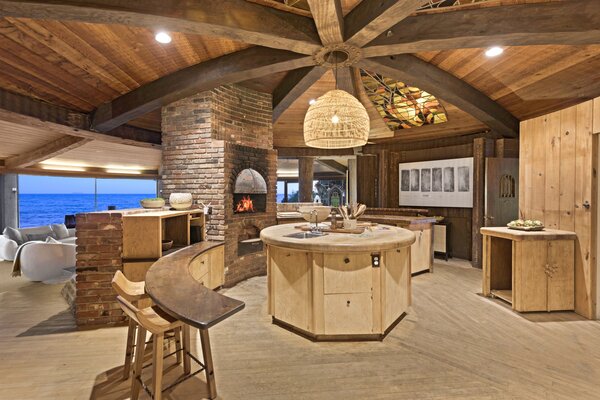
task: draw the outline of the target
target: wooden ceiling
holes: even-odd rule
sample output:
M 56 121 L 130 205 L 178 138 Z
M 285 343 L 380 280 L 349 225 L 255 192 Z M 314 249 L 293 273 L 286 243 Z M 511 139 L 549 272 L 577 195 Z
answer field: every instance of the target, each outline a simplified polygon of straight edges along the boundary
M 311 54 L 336 35 L 335 26 L 324 34 L 323 21 L 330 25 L 326 15 L 337 12 L 322 0 L 303 1 L 301 7 L 291 7 L 279 0 L 227 0 L 190 3 L 189 13 L 179 13 L 174 0 L 165 0 L 159 9 L 144 1 L 102 9 L 107 0 L 72 2 L 57 0 L 47 2 L 0 0 L 0 90 L 43 102 L 28 108 L 26 115 L 47 120 L 47 113 L 29 112 L 40 104 L 62 107 L 87 121 L 76 128 L 107 133 L 95 139 L 59 156 L 72 161 L 91 152 L 90 157 L 157 169 L 157 148 L 131 147 L 133 158 L 121 146 L 131 146 L 106 139 L 122 137 L 123 131 L 111 130 L 124 124 L 134 127 L 127 137 L 148 137 L 147 131 L 160 132 L 160 105 L 197 88 L 233 82 L 270 94 L 289 86 L 290 69 L 314 66 Z M 366 39 L 365 55 L 379 57 L 391 49 L 403 53 L 394 60 L 384 57 L 366 59 L 356 67 L 382 67 L 404 82 L 431 92 L 440 99 L 448 114 L 448 123 L 389 132 L 367 103 L 356 82 L 351 89 L 366 105 L 372 119 L 372 135 L 380 140 L 411 141 L 464 135 L 496 128 L 510 132 L 512 121 L 527 119 L 600 95 L 600 36 L 597 0 L 489 0 L 453 7 L 419 10 L 428 0 L 340 0 L 340 11 L 349 41 L 361 47 Z M 293 98 L 274 122 L 275 147 L 303 147 L 302 124 L 309 101 L 336 86 L 332 72 L 319 73 Z M 26 126 L 12 127 L 17 134 L 12 139 L 6 134 L 0 137 L 0 169 L 6 159 L 60 139 L 58 131 L 28 130 Z M 162 45 L 153 40 L 157 27 L 168 29 L 173 37 L 172 44 Z M 483 51 L 490 44 L 502 45 L 506 52 L 497 58 L 487 58 Z M 488 9 L 498 18 L 494 24 L 481 24 Z M 319 7 L 316 28 L 311 18 L 311 7 Z M 191 89 L 180 86 L 191 82 Z M 511 16 L 520 15 L 510 24 Z M 466 93 L 460 83 L 468 85 Z

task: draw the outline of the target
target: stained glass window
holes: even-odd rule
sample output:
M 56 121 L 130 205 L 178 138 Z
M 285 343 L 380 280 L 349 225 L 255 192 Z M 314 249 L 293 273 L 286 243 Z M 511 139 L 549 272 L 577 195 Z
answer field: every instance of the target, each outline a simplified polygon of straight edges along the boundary
M 435 96 L 418 88 L 409 86 L 402 82 L 396 81 L 368 71 L 361 70 L 362 83 L 370 99 L 391 130 L 402 129 L 425 125 L 443 123 L 447 121 L 447 117 L 445 109 Z

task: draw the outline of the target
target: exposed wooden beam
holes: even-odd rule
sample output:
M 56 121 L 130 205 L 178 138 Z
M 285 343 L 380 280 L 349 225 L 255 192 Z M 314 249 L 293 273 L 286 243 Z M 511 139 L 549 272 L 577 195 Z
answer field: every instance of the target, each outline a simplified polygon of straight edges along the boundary
M 91 0 L 8 1 L 2 0 L 0 4 L 0 16 L 6 16 L 60 20 L 71 20 L 91 23 L 131 25 L 139 26 L 154 30 L 159 28 L 170 31 L 201 35 L 221 36 L 247 43 L 311 54 L 320 48 L 319 38 L 313 21 L 308 18 L 241 0 L 204 0 L 200 1 L 172 0 L 149 1 Z
M 600 44 L 600 0 L 571 0 L 569 1 L 510 5 L 423 15 L 409 17 L 381 35 L 362 51 L 365 57 L 381 56 L 385 55 L 466 48 L 482 48 L 490 46 L 561 45 Z
M 342 174 L 346 174 L 347 170 L 347 167 L 340 163 L 334 160 L 325 159 L 321 159 L 317 158 L 316 161 L 321 164 L 338 172 Z
M 315 22 L 319 36 L 323 45 L 327 45 L 336 44 L 344 42 L 344 37 L 343 14 L 340 0 L 308 0 L 309 7 Z
M 92 121 L 92 127 L 96 130 L 105 132 L 124 124 L 133 119 L 163 106 L 205 90 L 209 90 L 221 85 L 235 83 L 276 73 L 315 64 L 313 58 L 288 51 L 272 49 L 261 47 L 253 47 L 195 65 L 165 76 L 119 97 L 109 103 L 104 104 L 95 111 Z
M 393 26 L 408 17 L 427 1 L 425 0 L 382 0 L 376 1 L 373 0 L 369 1 L 362 1 L 347 15 L 344 21 L 345 29 L 346 43 L 359 47 L 363 47 Z
M 303 94 L 324 75 L 327 69 L 322 67 L 314 66 L 297 69 L 289 72 L 282 81 L 275 89 L 273 93 L 273 122 L 276 122 L 287 109 Z
M 0 89 L 0 111 L 4 111 L 3 115 L 8 121 L 21 124 L 34 123 L 38 126 L 42 122 L 54 123 L 53 129 L 60 130 L 62 134 L 89 139 L 130 145 L 140 147 L 161 148 L 161 133 L 128 126 L 123 126 L 105 133 L 99 133 L 91 131 L 89 118 L 87 114 L 71 110 Z M 32 117 L 32 119 L 23 118 L 19 117 Z M 60 129 L 60 125 L 65 126 Z
M 360 66 L 366 70 L 376 71 L 384 76 L 401 81 L 431 93 L 437 97 L 446 101 L 467 112 L 487 125 L 493 130 L 507 137 L 516 137 L 519 129 L 519 121 L 501 106 L 473 87 L 449 73 L 414 56 L 405 54 L 396 56 L 373 58 L 360 61 Z
M 44 130 L 62 135 L 66 135 L 78 137 L 86 139 L 115 143 L 148 148 L 156 148 L 160 149 L 162 145 L 147 142 L 143 142 L 118 136 L 114 133 L 101 133 L 44 120 L 10 111 L 0 108 L 0 120 L 20 125 L 34 129 Z M 132 131 L 137 131 L 137 128 L 131 128 Z M 159 133 L 153 132 L 151 133 L 160 135 Z
M 69 151 L 82 146 L 87 143 L 91 142 L 91 140 L 72 136 L 66 136 L 45 144 L 32 151 L 17 156 L 11 157 L 5 160 L 5 167 L 9 169 L 24 168 L 63 154 Z

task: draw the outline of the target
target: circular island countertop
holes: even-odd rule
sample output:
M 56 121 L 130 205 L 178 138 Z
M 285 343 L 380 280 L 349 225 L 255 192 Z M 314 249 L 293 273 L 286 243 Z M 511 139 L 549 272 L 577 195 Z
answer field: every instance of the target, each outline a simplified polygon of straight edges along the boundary
M 385 225 L 378 225 L 366 228 L 362 234 L 355 234 L 331 232 L 327 232 L 322 236 L 307 238 L 296 238 L 288 236 L 304 232 L 297 228 L 298 223 L 272 226 L 262 230 L 260 236 L 263 242 L 268 245 L 315 252 L 361 252 L 377 250 L 381 251 L 410 246 L 415 242 L 415 234 L 409 230 L 397 227 Z

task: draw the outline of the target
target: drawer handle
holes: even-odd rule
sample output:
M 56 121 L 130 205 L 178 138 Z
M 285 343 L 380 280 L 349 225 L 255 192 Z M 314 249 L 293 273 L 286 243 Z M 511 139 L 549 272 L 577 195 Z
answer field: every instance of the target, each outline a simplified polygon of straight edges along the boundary
M 349 299 L 347 302 L 347 307 L 349 307 L 351 302 L 350 301 Z
M 348 257 L 344 258 L 344 263 L 348 264 L 350 261 Z

